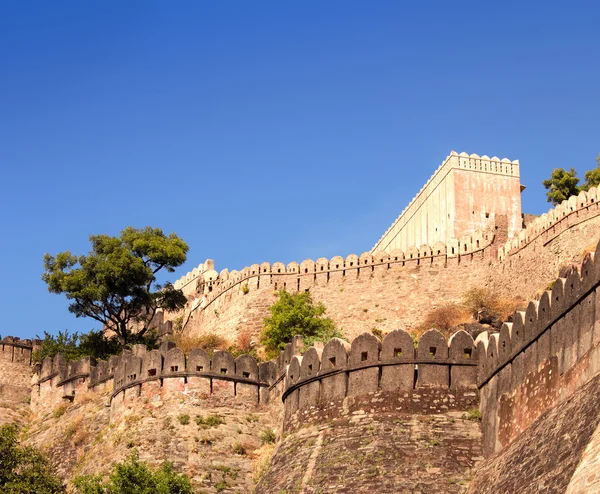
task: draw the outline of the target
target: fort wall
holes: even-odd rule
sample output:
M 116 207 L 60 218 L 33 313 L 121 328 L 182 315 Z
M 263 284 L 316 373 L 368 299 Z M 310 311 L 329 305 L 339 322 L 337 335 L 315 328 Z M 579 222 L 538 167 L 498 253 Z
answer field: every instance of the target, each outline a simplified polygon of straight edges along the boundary
M 283 426 L 285 434 L 268 471 L 257 487 L 257 492 L 274 493 L 285 491 L 316 492 L 338 491 L 342 485 L 346 492 L 370 492 L 395 493 L 401 489 L 412 492 L 460 492 L 471 476 L 474 465 L 482 457 L 480 423 L 469 419 L 469 412 L 478 407 L 478 392 L 476 386 L 477 352 L 472 337 L 461 330 L 447 341 L 439 332 L 432 330 L 422 335 L 416 347 L 410 334 L 401 329 L 387 335 L 383 341 L 368 333 L 361 334 L 350 343 L 337 339 L 310 347 L 300 355 L 293 355 L 280 384 L 284 406 Z
M 587 254 L 579 269 L 572 269 L 565 278 L 558 278 L 550 290 L 544 292 L 539 301 L 530 302 L 526 311 L 515 313 L 512 323 L 505 323 L 499 334 L 479 337 L 477 346 L 479 355 L 478 384 L 481 394 L 481 408 L 483 416 L 484 452 L 487 456 L 495 455 L 487 466 L 487 475 L 495 475 L 509 467 L 505 450 L 512 455 L 517 451 L 523 456 L 527 455 L 533 463 L 540 463 L 539 468 L 523 470 L 520 474 L 520 480 L 527 476 L 529 482 L 537 484 L 540 475 L 565 478 L 564 473 L 558 474 L 566 466 L 559 461 L 550 464 L 525 444 L 524 438 L 531 440 L 530 428 L 540 434 L 544 427 L 552 423 L 551 429 L 569 434 L 576 422 L 579 442 L 566 447 L 578 461 L 571 465 L 567 482 L 576 467 L 581 471 L 594 471 L 594 456 L 582 456 L 587 444 L 593 451 L 598 442 L 594 432 L 600 421 L 595 404 L 600 395 L 600 241 L 594 252 Z M 548 438 L 548 443 L 560 451 L 565 437 L 555 434 Z M 600 477 L 594 476 L 594 485 L 585 485 L 592 490 L 600 488 Z M 579 482 L 574 478 L 575 485 L 588 478 L 580 474 Z
M 34 349 L 34 342 L 31 340 L 21 340 L 16 337 L 12 337 L 8 336 L 0 340 L 0 398 L 2 402 L 14 404 L 22 404 L 28 402 L 30 394 L 30 380 L 32 372 L 31 365 L 31 356 Z
M 396 321 L 401 320 L 408 330 L 422 321 L 422 317 L 442 299 L 450 301 L 459 299 L 465 289 L 481 285 L 482 273 L 476 266 L 486 269 L 485 261 L 491 262 L 495 257 L 492 232 L 478 232 L 450 243 L 388 253 L 336 256 L 331 259 L 306 260 L 301 263 L 262 263 L 237 271 L 222 270 L 216 281 L 197 285 L 197 297 L 189 303 L 184 315 L 184 327 L 187 334 L 215 333 L 232 338 L 242 330 L 258 333 L 263 327 L 263 319 L 268 313 L 267 309 L 276 299 L 277 291 L 284 289 L 292 293 L 309 291 L 316 302 L 324 302 L 328 314 L 348 338 L 356 337 L 367 328 L 375 328 L 385 331 L 396 329 Z
M 223 270 L 217 276 L 214 270 L 207 281 L 185 275 L 175 285 L 195 284 L 184 316 L 185 331 L 190 334 L 216 333 L 233 339 L 241 330 L 257 333 L 262 329 L 263 319 L 268 313 L 267 309 L 276 299 L 275 291 L 282 289 L 292 292 L 309 290 L 314 300 L 326 304 L 327 313 L 349 338 L 354 338 L 367 328 L 376 328 L 385 332 L 396 329 L 395 324 L 399 319 L 408 330 L 412 329 L 421 323 L 429 311 L 441 303 L 459 302 L 467 289 L 487 287 L 502 295 L 513 297 L 517 294 L 525 300 L 536 297 L 539 290 L 554 280 L 562 266 L 581 260 L 581 253 L 597 238 L 600 227 L 600 207 L 597 202 L 598 190 L 594 188 L 568 200 L 532 222 L 512 240 L 501 244 L 493 231 L 477 232 L 449 242 L 386 253 L 365 253 L 361 255 L 337 256 L 330 259 L 306 260 L 301 263 L 269 263 L 255 264 L 238 271 Z
M 456 332 L 448 341 L 437 329 L 424 332 L 416 344 L 409 333 L 403 330 L 394 330 L 381 341 L 371 333 L 364 333 L 349 343 L 337 338 L 331 340 L 325 345 L 311 347 L 301 356 L 293 356 L 286 373 L 283 396 L 285 429 L 295 429 L 308 423 L 330 419 L 344 408 L 343 402 L 348 397 L 360 397 L 382 393 L 389 399 L 379 400 L 379 412 L 401 411 L 407 413 L 441 413 L 451 410 L 464 410 L 478 406 L 478 394 L 476 389 L 477 353 L 472 337 L 464 331 Z

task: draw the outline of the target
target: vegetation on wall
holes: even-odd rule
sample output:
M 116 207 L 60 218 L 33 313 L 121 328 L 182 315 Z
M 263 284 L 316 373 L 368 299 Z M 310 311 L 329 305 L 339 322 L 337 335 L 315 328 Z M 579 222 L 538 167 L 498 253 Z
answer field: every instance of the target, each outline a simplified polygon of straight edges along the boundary
M 44 273 L 42 277 L 51 293 L 65 294 L 70 303 L 69 310 L 78 317 L 90 317 L 114 332 L 124 345 L 149 332 L 151 322 L 157 310 L 174 311 L 185 307 L 186 298 L 181 290 L 176 290 L 171 283 L 156 284 L 156 274 L 162 270 L 170 272 L 185 262 L 188 245 L 174 233 L 166 235 L 160 229 L 148 227 L 141 229 L 127 228 L 117 237 L 102 235 L 90 235 L 92 249 L 88 255 L 76 256 L 67 251 L 55 255 L 44 255 Z M 137 328 L 132 331 L 133 324 Z
M 434 328 L 438 330 L 448 337 L 452 333 L 454 328 L 460 324 L 472 322 L 472 318 L 468 311 L 463 305 L 455 303 L 448 303 L 432 309 L 428 314 L 423 324 L 423 330 Z
M 484 324 L 488 324 L 499 330 L 502 323 L 508 320 L 515 310 L 523 310 L 525 302 L 521 297 L 503 297 L 487 288 L 475 287 L 463 293 L 461 303 L 447 303 L 433 309 L 428 313 L 424 321 L 418 328 L 417 333 L 421 333 L 429 329 L 435 328 L 448 337 L 461 325 L 478 322 Z
M 332 338 L 342 336 L 334 324 L 333 320 L 324 316 L 326 309 L 322 303 L 314 304 L 310 292 L 291 294 L 283 290 L 278 292 L 279 300 L 269 307 L 271 316 L 264 319 L 264 327 L 261 337 L 261 342 L 265 347 L 268 358 L 275 358 L 279 352 L 284 349 L 286 344 L 290 342 L 294 336 L 299 335 L 303 337 L 305 345 L 310 346 L 316 341 L 327 341 Z
M 0 492 L 7 494 L 25 494 L 29 493 L 44 494 L 52 494 L 65 492 L 63 484 L 46 457 L 36 449 L 30 446 L 24 446 L 20 444 L 18 428 L 14 425 L 5 425 L 0 428 Z
M 156 470 L 151 469 L 148 464 L 139 460 L 138 454 L 135 450 L 125 462 L 115 464 L 109 478 L 105 481 L 101 475 L 92 476 L 88 475 L 76 477 L 74 481 L 75 486 L 81 494 L 192 494 L 193 492 L 190 480 L 187 476 L 177 473 L 170 462 L 166 461 Z
M 579 179 L 576 171 L 573 167 L 568 171 L 562 168 L 554 168 L 550 178 L 542 182 L 547 191 L 547 201 L 555 205 L 559 204 L 573 195 L 577 195 L 581 191 L 587 191 L 590 187 L 594 187 L 600 185 L 600 153 L 596 159 L 598 166 L 591 170 L 585 172 L 585 181 L 583 185 L 579 186 Z

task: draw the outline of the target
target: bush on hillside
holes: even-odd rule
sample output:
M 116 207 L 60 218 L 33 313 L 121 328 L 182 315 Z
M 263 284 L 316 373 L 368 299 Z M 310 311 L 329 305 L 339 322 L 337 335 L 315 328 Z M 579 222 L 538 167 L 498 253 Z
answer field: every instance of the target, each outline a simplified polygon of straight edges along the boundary
M 18 428 L 14 425 L 5 425 L 0 428 L 0 492 L 8 494 L 25 494 L 29 493 L 46 494 L 64 493 L 65 489 L 61 480 L 55 472 L 46 457 L 35 448 L 21 445 L 18 436 Z
M 275 358 L 279 351 L 283 350 L 286 344 L 290 342 L 294 336 L 299 335 L 303 337 L 305 345 L 310 346 L 316 341 L 326 341 L 334 337 L 341 337 L 341 333 L 336 328 L 333 321 L 329 318 L 324 316 L 326 309 L 322 303 L 314 304 L 309 292 L 298 293 L 293 295 L 283 290 L 278 292 L 279 299 L 269 309 L 271 316 L 264 319 L 264 327 L 261 337 L 261 342 L 265 347 L 268 358 Z
M 445 336 L 449 336 L 453 328 L 463 323 L 471 322 L 472 319 L 468 311 L 461 305 L 454 303 L 448 303 L 434 309 L 429 312 L 422 326 L 424 331 L 434 328 L 442 332 Z
M 177 473 L 170 462 L 165 462 L 156 470 L 151 469 L 148 464 L 139 460 L 138 454 L 135 450 L 125 462 L 115 464 L 108 479 L 104 481 L 102 475 L 87 475 L 79 476 L 74 479 L 74 485 L 80 494 L 192 494 L 193 490 L 190 480 L 187 476 Z
M 473 288 L 464 293 L 463 298 L 463 305 L 472 315 L 475 320 L 482 320 L 482 315 L 488 318 L 497 319 L 505 321 L 512 315 L 515 310 L 521 310 L 525 305 L 524 299 L 517 297 L 512 298 L 499 296 L 487 288 Z

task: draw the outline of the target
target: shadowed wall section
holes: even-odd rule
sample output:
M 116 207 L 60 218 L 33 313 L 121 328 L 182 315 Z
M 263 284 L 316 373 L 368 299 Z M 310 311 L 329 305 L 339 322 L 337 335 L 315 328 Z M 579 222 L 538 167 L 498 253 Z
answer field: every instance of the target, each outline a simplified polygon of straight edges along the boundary
M 593 455 L 582 456 L 588 446 L 594 451 L 599 440 L 591 438 L 600 420 L 596 404 L 600 398 L 596 384 L 600 373 L 600 261 L 600 242 L 594 252 L 586 256 L 579 270 L 573 268 L 566 278 L 558 278 L 550 291 L 544 292 L 539 301 L 531 302 L 525 312 L 516 312 L 512 323 L 504 324 L 500 333 L 478 338 L 479 365 L 478 376 L 483 417 L 484 449 L 486 456 L 492 456 L 484 468 L 487 476 L 496 476 L 509 471 L 520 485 L 536 485 L 545 479 L 562 478 L 565 488 L 575 468 L 580 472 L 593 471 L 598 465 Z M 531 441 L 532 429 L 552 451 L 550 463 L 547 456 L 537 454 L 538 444 Z M 510 467 L 516 453 L 523 458 L 527 457 L 530 468 L 518 470 L 518 476 Z M 591 484 L 585 486 L 588 492 L 600 490 L 600 477 L 592 476 Z M 589 478 L 579 472 L 580 482 L 574 481 L 577 485 Z M 557 454 L 563 447 L 567 448 L 564 455 Z

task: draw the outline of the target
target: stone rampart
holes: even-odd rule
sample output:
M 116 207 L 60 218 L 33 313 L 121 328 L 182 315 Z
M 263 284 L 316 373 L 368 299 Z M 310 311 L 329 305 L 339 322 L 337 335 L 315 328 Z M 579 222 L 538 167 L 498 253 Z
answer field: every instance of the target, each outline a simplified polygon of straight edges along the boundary
M 399 329 L 390 333 L 381 341 L 371 333 L 364 333 L 349 343 L 337 338 L 331 340 L 325 345 L 312 346 L 301 356 L 293 356 L 287 369 L 283 394 L 285 425 L 287 429 L 331 416 L 331 409 L 336 407 L 348 397 L 362 397 L 381 392 L 395 395 L 394 405 L 396 410 L 414 413 L 435 413 L 477 405 L 476 381 L 478 357 L 472 337 L 464 331 L 457 332 L 447 340 L 437 329 L 424 332 L 416 346 L 409 332 Z M 453 400 L 448 400 L 448 393 L 454 393 Z M 431 395 L 433 401 L 425 399 L 425 395 Z M 431 388 L 436 388 L 438 392 L 432 392 Z M 416 401 L 413 395 L 420 395 Z
M 185 311 L 183 321 L 186 332 L 218 333 L 228 337 L 242 330 L 257 332 L 262 328 L 267 309 L 273 302 L 273 292 L 284 289 L 292 293 L 310 291 L 314 299 L 325 303 L 329 315 L 349 338 L 357 336 L 366 328 L 377 327 L 385 331 L 393 329 L 392 322 L 401 320 L 409 327 L 419 321 L 435 303 L 434 297 L 422 297 L 415 303 L 405 303 L 405 298 L 419 289 L 421 293 L 436 292 L 436 298 L 461 297 L 455 286 L 459 282 L 467 289 L 482 275 L 472 266 L 488 266 L 480 260 L 492 261 L 496 256 L 492 244 L 494 236 L 492 232 L 478 232 L 452 242 L 388 253 L 336 256 L 330 259 L 306 260 L 301 263 L 264 263 L 229 272 L 225 269 L 211 281 L 197 283 L 197 299 L 190 301 Z M 389 297 L 395 297 L 392 305 Z
M 17 404 L 26 402 L 30 396 L 31 358 L 34 348 L 39 342 L 36 340 L 22 340 L 17 337 L 7 336 L 0 340 L 0 398 L 2 402 Z
M 558 278 L 550 290 L 544 292 L 539 301 L 530 302 L 525 312 L 515 312 L 512 323 L 503 324 L 499 334 L 479 336 L 477 346 L 479 355 L 478 386 L 481 392 L 481 407 L 483 414 L 484 446 L 487 455 L 500 451 L 514 441 L 540 416 L 572 396 L 577 390 L 600 372 L 600 242 L 593 253 L 589 253 L 584 259 L 579 270 L 573 268 L 566 278 Z
M 255 264 L 240 270 L 207 271 L 201 279 L 186 275 L 196 287 L 184 315 L 184 326 L 188 333 L 218 333 L 228 337 L 235 336 L 241 329 L 257 332 L 261 329 L 269 306 L 274 302 L 273 291 L 283 289 L 293 292 L 309 290 L 316 301 L 325 303 L 329 315 L 348 337 L 356 337 L 367 327 L 375 327 L 384 331 L 391 331 L 393 322 L 401 320 L 408 329 L 414 328 L 439 301 L 457 302 L 469 288 L 489 287 L 503 295 L 513 297 L 517 293 L 525 299 L 534 298 L 539 290 L 555 278 L 561 267 L 578 257 L 592 240 L 597 240 L 600 223 L 600 208 L 597 203 L 597 189 L 593 188 L 586 193 L 570 199 L 554 210 L 538 219 L 510 242 L 498 247 L 495 234 L 489 231 L 466 236 L 459 240 L 389 253 L 368 253 L 291 263 Z
M 534 220 L 524 229 L 498 249 L 498 260 L 507 261 L 538 239 L 542 241 L 544 246 L 566 231 L 578 225 L 599 214 L 600 208 L 598 201 L 600 194 L 597 187 L 591 187 L 588 192 L 582 191 L 576 196 L 571 197 Z
M 268 403 L 271 395 L 280 396 L 281 392 L 276 388 L 286 367 L 292 355 L 298 352 L 299 339 L 295 339 L 275 361 L 259 363 L 250 355 L 242 355 L 235 358 L 228 352 L 218 351 L 211 356 L 203 349 L 194 349 L 187 355 L 171 342 L 163 343 L 159 349 L 149 350 L 143 345 L 134 345 L 132 349 L 104 361 L 97 361 L 89 356 L 69 363 L 61 353 L 52 358 L 47 358 L 38 366 L 32 380 L 32 407 L 53 407 L 65 400 L 74 400 L 78 394 L 89 392 L 107 393 L 107 405 L 111 406 L 111 417 L 118 417 L 126 407 L 127 402 L 138 401 L 167 400 L 176 396 L 193 396 L 206 402 L 207 406 L 216 407 L 256 406 Z

